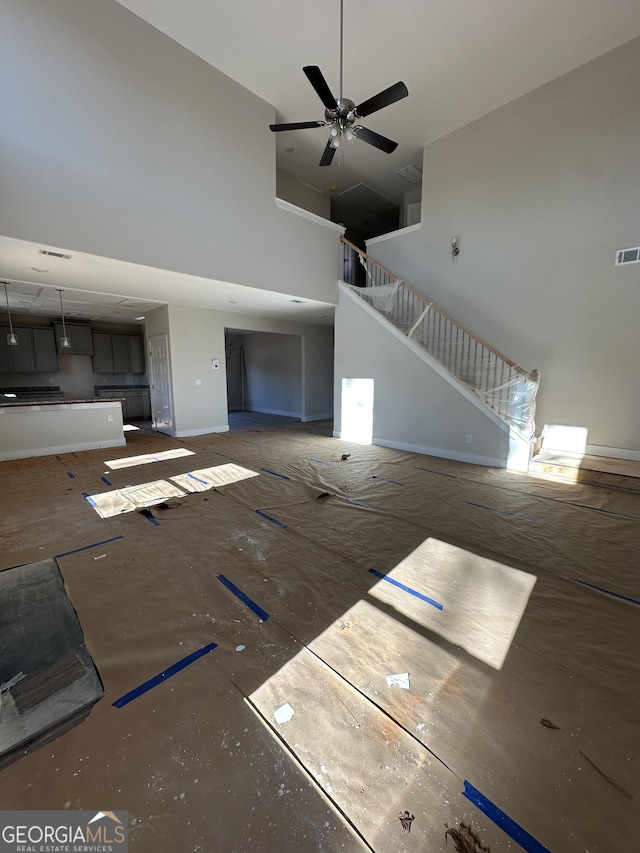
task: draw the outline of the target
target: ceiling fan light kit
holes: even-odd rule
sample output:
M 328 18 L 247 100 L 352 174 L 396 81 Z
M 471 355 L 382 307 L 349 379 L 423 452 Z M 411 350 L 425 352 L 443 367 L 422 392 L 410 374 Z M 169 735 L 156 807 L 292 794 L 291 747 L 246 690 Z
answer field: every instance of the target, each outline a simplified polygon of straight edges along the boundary
M 323 166 L 330 165 L 337 150 L 344 150 L 344 146 L 355 139 L 359 139 L 386 153 L 392 153 L 397 147 L 397 143 L 378 133 L 355 123 L 365 117 L 408 96 L 408 90 L 405 84 L 400 81 L 358 105 L 353 101 L 342 96 L 343 40 L 343 0 L 340 2 L 340 96 L 335 98 L 319 67 L 311 65 L 303 67 L 303 71 L 325 107 L 325 116 L 323 121 L 313 121 L 271 124 L 269 130 L 276 132 L 324 127 L 329 127 L 328 139 L 319 164 Z

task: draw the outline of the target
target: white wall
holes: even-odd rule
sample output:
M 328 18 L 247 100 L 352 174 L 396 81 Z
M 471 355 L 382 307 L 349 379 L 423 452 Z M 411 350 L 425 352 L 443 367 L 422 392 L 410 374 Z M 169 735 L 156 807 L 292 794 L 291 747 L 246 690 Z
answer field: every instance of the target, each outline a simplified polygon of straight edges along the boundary
M 275 140 L 267 125 L 275 120 L 274 108 L 111 0 L 4 0 L 0 33 L 0 98 L 3 106 L 0 127 L 0 160 L 3 169 L 0 234 L 8 236 L 175 271 L 332 302 L 337 300 L 336 283 L 340 270 L 340 252 L 335 232 L 276 207 Z
M 246 408 L 253 411 L 302 418 L 302 338 L 298 336 L 269 333 L 256 333 L 244 335 L 244 343 L 246 378 Z
M 498 466 L 506 466 L 509 450 L 508 434 L 427 365 L 350 298 L 341 293 L 336 316 L 335 377 L 334 403 L 335 415 L 335 431 L 338 436 L 348 425 L 343 423 L 341 397 L 343 379 L 365 378 L 374 380 L 373 443 L 476 463 Z M 471 445 L 466 442 L 466 435 L 472 435 Z
M 537 422 L 588 427 L 590 446 L 640 451 L 640 400 L 639 265 L 614 269 L 615 250 L 639 245 L 638 190 L 640 183 L 640 111 L 635 108 L 640 77 L 640 40 L 634 40 L 424 148 L 422 230 L 371 246 L 372 256 L 422 291 L 459 321 L 524 367 L 541 369 Z M 460 236 L 461 256 L 453 263 L 451 257 L 451 236 Z

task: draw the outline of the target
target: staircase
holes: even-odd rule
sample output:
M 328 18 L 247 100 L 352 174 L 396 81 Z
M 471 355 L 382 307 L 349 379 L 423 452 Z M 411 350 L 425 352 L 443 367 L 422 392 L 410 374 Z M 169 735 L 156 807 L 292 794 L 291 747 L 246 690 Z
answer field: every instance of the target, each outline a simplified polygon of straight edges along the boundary
M 535 399 L 539 384 L 539 371 L 526 371 L 464 327 L 390 271 L 379 264 L 356 246 L 341 236 L 343 247 L 343 280 L 357 296 L 370 306 L 410 340 L 416 343 L 453 377 L 473 393 L 482 404 L 486 407 L 523 441 L 532 443 L 535 433 Z

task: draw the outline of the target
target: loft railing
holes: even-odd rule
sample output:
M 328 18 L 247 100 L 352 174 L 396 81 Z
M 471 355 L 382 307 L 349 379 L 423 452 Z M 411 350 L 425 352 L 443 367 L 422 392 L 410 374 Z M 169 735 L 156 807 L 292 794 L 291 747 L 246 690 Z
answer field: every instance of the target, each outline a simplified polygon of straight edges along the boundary
M 535 432 L 535 399 L 539 383 L 538 371 L 528 372 L 471 332 L 341 235 L 340 239 L 343 245 L 343 279 L 356 294 L 381 314 L 409 339 L 417 343 L 451 374 L 475 393 L 498 417 L 528 440 L 532 440 Z

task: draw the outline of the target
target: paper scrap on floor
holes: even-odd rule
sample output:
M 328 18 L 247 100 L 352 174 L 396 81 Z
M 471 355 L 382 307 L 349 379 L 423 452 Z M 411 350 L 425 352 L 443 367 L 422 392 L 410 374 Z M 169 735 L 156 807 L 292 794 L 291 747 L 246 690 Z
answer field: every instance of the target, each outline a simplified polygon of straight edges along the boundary
M 103 519 L 124 513 L 135 511 L 161 503 L 173 497 L 184 497 L 185 493 L 172 483 L 164 480 L 159 480 L 147 483 L 89 496 L 88 501 Z
M 164 461 L 190 455 L 195 455 L 195 452 L 184 448 L 176 448 L 174 449 L 165 451 L 154 454 L 147 454 L 131 457 L 125 457 L 117 459 L 104 462 L 110 469 L 115 470 L 147 464 Z
M 246 479 L 259 476 L 259 473 L 233 463 L 228 463 L 222 465 L 196 470 L 169 478 L 175 483 L 186 491 L 191 492 L 205 491 Z

